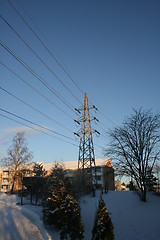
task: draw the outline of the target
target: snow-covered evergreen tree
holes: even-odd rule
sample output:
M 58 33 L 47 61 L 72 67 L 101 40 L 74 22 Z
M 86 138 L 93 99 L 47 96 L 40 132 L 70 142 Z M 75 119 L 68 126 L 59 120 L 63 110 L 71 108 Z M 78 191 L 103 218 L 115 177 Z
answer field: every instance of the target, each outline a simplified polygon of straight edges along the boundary
M 43 163 L 35 163 L 33 167 L 33 172 L 35 176 L 44 177 L 46 175 L 46 171 L 43 167 Z
M 105 240 L 112 240 L 114 239 L 113 226 L 112 222 L 109 216 L 109 214 L 105 206 L 104 199 L 103 201 L 102 197 L 101 197 L 98 208 L 96 216 L 92 233 L 92 239 L 95 240 L 100 240 L 98 239 Z
M 68 179 L 65 174 L 65 172 L 61 166 L 57 165 L 52 170 L 52 174 L 48 177 L 47 186 L 46 196 L 43 202 L 43 218 L 45 223 L 48 224 L 52 224 L 58 228 L 60 232 L 60 235 L 61 239 L 82 239 L 83 237 L 83 226 L 80 214 L 80 210 L 78 202 L 76 201 L 71 192 L 71 186 Z
M 159 179 L 157 179 L 152 171 L 153 170 L 149 168 L 147 173 L 146 182 L 147 190 L 150 191 L 155 191 L 155 190 L 157 186 L 157 180 Z

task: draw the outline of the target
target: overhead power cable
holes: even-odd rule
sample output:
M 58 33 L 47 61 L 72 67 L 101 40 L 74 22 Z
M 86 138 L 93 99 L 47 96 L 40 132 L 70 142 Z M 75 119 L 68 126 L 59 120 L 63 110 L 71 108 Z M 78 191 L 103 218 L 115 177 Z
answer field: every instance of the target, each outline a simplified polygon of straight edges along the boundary
M 49 48 L 52 54 L 53 54 L 53 58 L 54 56 L 56 59 L 60 59 L 58 60 L 57 61 L 62 63 L 60 64 L 66 68 L 64 69 L 68 69 L 69 72 L 69 69 L 68 68 L 62 59 L 58 54 L 56 50 L 55 49 L 49 41 L 45 35 L 41 30 L 37 23 L 33 20 L 32 16 L 28 13 L 25 7 L 24 7 L 22 2 L 20 1 L 18 1 L 18 4 L 19 6 L 23 11 L 32 24 L 35 26 L 38 32 L 37 35 L 41 34 L 40 35 L 39 37 L 41 40 L 41 36 L 43 40 L 44 39 L 46 44 L 45 44 L 46 46 L 49 45 L 48 50 Z M 57 64 L 60 66 L 58 62 Z M 54 53 L 52 53 L 53 50 Z M 55 62 L 56 60 L 54 58 Z M 31 24 L 30 25 L 31 27 Z M 33 27 L 32 28 L 33 30 Z
M 21 77 L 15 72 L 7 66 L 2 62 L 0 60 L 0 64 L 3 66 L 10 72 L 14 75 L 25 84 L 37 93 L 42 97 L 49 103 L 55 107 L 62 112 L 71 119 L 74 120 L 70 115 L 59 107 L 52 101 L 39 91 L 25 80 Z
M 111 122 L 115 127 L 117 125 L 108 117 L 101 111 L 98 109 L 100 108 L 97 109 L 100 114 L 107 119 L 107 121 Z M 100 121 L 97 122 L 99 123 L 105 127 L 108 128 Z M 94 105 L 90 99 L 88 100 L 91 105 Z
M 0 111 L 4 112 L 15 117 L 20 119 L 24 121 L 34 125 L 38 127 L 43 129 L 44 130 L 51 132 L 62 137 L 66 138 L 70 140 L 75 141 L 75 139 L 69 137 L 64 135 L 65 134 L 62 134 L 52 130 L 52 129 L 45 127 L 39 124 L 35 123 L 34 122 L 27 119 L 23 117 L 17 115 L 6 110 L 2 108 L 0 108 Z
M 21 19 L 34 35 L 40 42 L 50 55 L 61 68 L 64 72 L 74 84 L 79 90 L 83 93 L 83 92 L 72 78 L 67 72 L 64 68 L 59 62 L 57 59 L 49 49 L 46 45 L 40 38 L 36 33 L 31 27 L 28 23 L 20 13 L 15 6 L 10 0 L 8 0 L 9 3 L 16 13 Z M 62 81 L 60 79 L 61 84 L 63 84 L 63 85 L 77 100 L 81 103 L 78 99 Z
M 42 112 L 36 108 L 32 106 L 16 96 L 12 93 L 8 91 L 2 87 L 0 85 L 0 90 L 1 90 L 8 94 L 22 103 L 32 109 L 45 117 L 58 125 L 62 127 L 70 132 L 74 133 L 73 132 L 73 131 L 63 125 L 56 121 L 52 118 Z
M 96 151 L 97 153 L 97 151 L 102 154 L 104 155 L 103 151 L 98 149 L 99 148 L 94 148 Z
M 115 126 L 117 125 L 108 117 L 101 111 L 98 112 L 104 117 Z M 102 123 L 100 123 L 104 126 L 106 126 Z
M 42 77 L 41 78 L 37 72 L 36 72 L 30 67 L 20 58 L 10 49 L 0 40 L 0 45 L 11 55 L 22 65 L 39 81 L 43 85 L 50 91 L 61 101 L 72 111 L 75 113 L 74 108 L 70 107 L 69 104 L 71 105 L 70 103 L 61 96 L 60 95 L 56 90 L 51 87 Z
M 49 136 L 59 140 L 61 141 L 77 147 L 79 147 L 77 145 L 69 142 L 65 140 L 52 135 L 46 132 L 39 129 L 33 127 L 21 122 L 14 119 L 10 117 L 6 116 L 5 115 L 0 113 L 0 117 L 1 116 L 5 118 L 15 122 L 22 125 L 34 130 L 42 133 Z
M 30 30 L 34 35 L 41 43 L 43 46 L 47 51 L 53 58 L 66 74 L 75 85 L 80 91 L 84 96 L 84 91 L 82 91 L 82 90 L 78 85 L 67 72 L 64 68 L 59 62 L 57 59 L 52 53 L 46 45 L 40 38 L 28 23 L 20 13 L 17 9 L 15 5 L 9 0 L 8 1 L 9 3 L 12 8 L 21 19 L 24 23 Z M 98 112 L 101 114 L 101 115 L 115 126 L 117 125 L 108 117 L 101 111 Z M 91 102 L 90 99 L 89 102 Z M 104 124 L 103 125 L 106 127 Z

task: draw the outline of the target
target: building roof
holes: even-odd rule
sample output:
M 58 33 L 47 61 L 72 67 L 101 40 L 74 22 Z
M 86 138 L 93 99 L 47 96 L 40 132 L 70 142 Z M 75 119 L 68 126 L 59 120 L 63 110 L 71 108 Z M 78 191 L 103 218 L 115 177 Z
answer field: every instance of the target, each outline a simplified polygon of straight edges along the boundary
M 74 170 L 78 168 L 78 160 L 74 160 L 72 161 L 60 162 L 64 167 L 65 169 L 69 169 Z M 98 166 L 105 165 L 108 159 L 106 158 L 99 158 L 95 160 L 96 166 Z M 43 163 L 43 165 L 45 169 L 45 170 L 49 170 L 54 166 L 55 162 L 51 163 Z
M 57 162 L 58 163 L 62 164 L 66 170 L 70 169 L 71 170 L 76 170 L 78 167 L 78 160 L 74 160 L 72 161 L 61 162 Z M 95 160 L 96 166 L 102 166 L 106 165 L 106 164 L 108 160 L 107 158 L 99 158 Z M 43 164 L 44 169 L 48 171 L 49 170 L 51 170 L 52 166 L 53 168 L 56 162 L 51 162 L 53 163 L 36 162 L 36 163 Z M 27 169 L 33 168 L 34 164 L 34 162 L 29 162 L 31 163 L 26 164 L 25 169 L 27 166 Z M 11 170 L 10 167 L 9 167 L 3 166 L 5 167 L 0 167 L 0 172 L 4 171 L 5 170 Z M 23 165 L 23 167 L 22 170 L 24 167 Z

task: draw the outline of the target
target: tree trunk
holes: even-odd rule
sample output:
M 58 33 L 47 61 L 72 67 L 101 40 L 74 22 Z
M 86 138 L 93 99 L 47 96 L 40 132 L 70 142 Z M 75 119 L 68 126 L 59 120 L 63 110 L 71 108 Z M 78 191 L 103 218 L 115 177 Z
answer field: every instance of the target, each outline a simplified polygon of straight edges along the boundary
M 22 194 L 24 193 L 21 193 L 21 205 L 23 205 L 23 195 Z
M 13 193 L 14 187 L 16 176 L 16 171 L 14 174 L 13 181 L 11 189 L 11 195 Z
M 146 189 L 145 189 L 142 191 L 141 192 L 142 196 L 141 194 L 141 200 L 144 202 L 146 202 Z
M 32 192 L 30 195 L 30 205 L 32 205 Z
M 38 193 L 36 193 L 36 205 L 37 207 L 38 199 Z

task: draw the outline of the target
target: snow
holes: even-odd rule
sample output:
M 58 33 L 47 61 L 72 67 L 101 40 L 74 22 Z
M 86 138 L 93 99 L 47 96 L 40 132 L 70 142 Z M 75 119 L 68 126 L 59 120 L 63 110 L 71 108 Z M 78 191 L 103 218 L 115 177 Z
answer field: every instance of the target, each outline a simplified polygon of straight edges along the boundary
M 15 204 L 20 201 L 16 195 L 7 195 L 4 193 L 0 193 L 0 220 L 1 218 L 0 225 L 0 239 L 3 240 L 26 240 L 30 239 L 35 240 L 51 240 L 52 238 L 51 236 L 44 227 L 41 216 L 41 207 L 29 206 L 22 206 Z M 58 240 L 58 235 L 57 238 Z
M 62 162 L 64 161 L 58 162 L 63 165 L 65 169 L 67 169 L 74 170 L 78 168 L 77 160 L 74 160 L 70 161 L 66 161 Z M 99 158 L 97 159 L 96 160 L 96 165 L 98 166 L 105 165 L 108 159 L 109 158 Z M 42 163 L 45 170 L 51 170 L 55 163 L 46 163 L 40 162 Z
M 160 240 L 160 197 L 152 194 L 153 193 L 148 193 L 147 198 L 147 203 L 140 201 L 138 194 L 134 192 L 130 191 L 110 191 L 106 194 L 103 194 L 103 198 L 105 202 L 107 210 L 108 210 L 114 227 L 115 240 Z M 82 198 L 81 203 L 81 209 L 84 226 L 85 230 L 85 234 L 87 234 L 87 239 L 91 239 L 92 233 L 93 224 L 95 217 L 95 212 L 98 207 L 99 198 L 97 193 L 95 198 L 88 197 Z
M 124 192 L 110 191 L 106 194 L 103 194 L 103 198 L 113 223 L 114 227 L 115 240 L 159 240 L 160 238 L 160 197 L 156 196 L 151 193 L 148 193 L 146 203 L 141 202 L 138 195 L 134 192 L 128 191 Z M 22 206 L 15 204 L 20 201 L 16 195 L 7 195 L 3 193 L 0 193 L 0 240 L 26 240 L 30 239 L 37 240 L 59 240 L 58 232 L 44 226 L 42 219 L 42 208 L 34 206 L 26 205 Z M 86 196 L 81 198 L 80 203 L 82 217 L 85 231 L 84 234 L 86 240 L 91 239 L 94 220 L 99 200 L 100 192 L 96 192 L 96 197 Z

